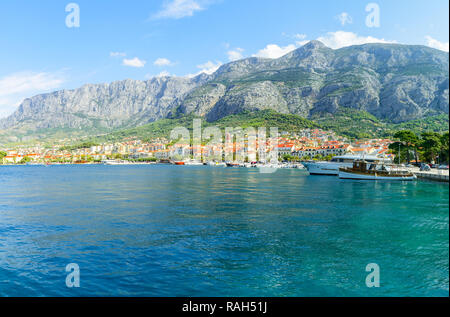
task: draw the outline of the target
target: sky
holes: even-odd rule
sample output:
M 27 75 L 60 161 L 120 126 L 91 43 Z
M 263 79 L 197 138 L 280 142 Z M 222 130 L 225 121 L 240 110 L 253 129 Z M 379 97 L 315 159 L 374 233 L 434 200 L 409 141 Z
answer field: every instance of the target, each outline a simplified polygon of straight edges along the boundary
M 0 118 L 11 114 L 25 98 L 38 94 L 61 89 L 73 89 L 88 83 L 107 83 L 118 80 L 129 79 L 145 80 L 157 76 L 194 76 L 202 72 L 213 73 L 221 64 L 251 56 L 277 58 L 305 44 L 310 40 L 318 39 L 328 46 L 335 49 L 345 46 L 376 42 L 425 45 L 449 52 L 449 4 L 447 0 L 380 0 L 376 1 L 352 0 L 184 0 L 73 0 L 16 0 L 0 2 Z

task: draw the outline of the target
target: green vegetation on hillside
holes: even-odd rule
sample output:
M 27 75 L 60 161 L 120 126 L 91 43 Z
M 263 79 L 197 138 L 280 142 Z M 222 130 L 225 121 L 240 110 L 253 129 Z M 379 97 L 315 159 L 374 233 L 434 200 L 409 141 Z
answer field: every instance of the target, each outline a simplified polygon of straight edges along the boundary
M 307 128 L 320 128 L 318 124 L 296 115 L 288 114 L 281 114 L 271 110 L 263 110 L 261 111 L 249 112 L 249 111 L 225 117 L 215 122 L 208 122 L 202 119 L 202 128 L 213 126 L 217 127 L 223 131 L 226 127 L 239 127 L 244 128 L 252 127 L 256 128 L 261 127 L 277 127 L 279 131 L 297 132 Z M 192 115 L 188 115 L 172 119 L 164 119 L 131 129 L 126 129 L 114 132 L 105 136 L 97 137 L 92 141 L 97 142 L 112 142 L 122 140 L 126 138 L 135 138 L 143 140 L 149 140 L 162 137 L 169 138 L 172 130 L 177 127 L 185 127 L 191 132 L 193 128 L 193 120 L 198 117 Z
M 309 120 L 296 115 L 278 113 L 273 110 L 247 111 L 225 117 L 215 122 L 208 122 L 202 119 L 202 128 L 216 126 L 223 131 L 227 127 L 255 128 L 262 127 L 277 127 L 279 131 L 294 132 L 309 128 L 319 128 L 333 131 L 337 134 L 353 139 L 359 139 L 379 137 L 393 137 L 398 130 L 410 130 L 414 133 L 419 135 L 425 132 L 443 132 L 448 131 L 448 117 L 444 115 L 433 116 L 404 123 L 396 124 L 383 122 L 367 112 L 343 107 L 334 114 L 316 114 Z M 194 119 L 201 118 L 191 114 L 171 119 L 163 119 L 138 127 L 116 131 L 109 134 L 92 138 L 90 142 L 96 143 L 121 141 L 127 138 L 134 138 L 146 141 L 158 138 L 169 138 L 172 130 L 177 127 L 185 127 L 192 133 Z
M 359 139 L 379 137 L 388 138 L 393 138 L 397 131 L 408 130 L 417 135 L 421 135 L 426 132 L 435 132 L 441 134 L 449 130 L 449 117 L 444 114 L 436 115 L 397 124 L 382 121 L 367 112 L 355 109 L 340 107 L 334 114 L 328 113 L 315 113 L 310 120 L 291 114 L 282 114 L 273 110 L 247 111 L 225 117 L 215 122 L 208 122 L 202 118 L 202 128 L 215 126 L 223 130 L 228 127 L 254 128 L 263 127 L 277 127 L 279 132 L 297 132 L 309 128 L 317 128 L 334 131 L 338 135 L 345 136 L 351 139 Z M 193 120 L 200 117 L 190 114 L 168 119 L 163 119 L 141 126 L 113 131 L 100 135 L 89 129 L 76 131 L 81 135 L 72 135 L 72 130 L 63 128 L 48 130 L 56 133 L 50 137 L 44 139 L 47 144 L 52 144 L 58 136 L 61 140 L 66 131 L 71 136 L 73 144 L 68 144 L 60 149 L 65 150 L 72 150 L 94 146 L 101 143 L 121 141 L 128 138 L 146 141 L 153 140 L 157 138 L 169 138 L 172 130 L 177 127 L 184 127 L 192 132 Z M 32 139 L 26 142 L 31 143 Z
M 237 79 L 220 79 L 215 82 L 222 84 L 226 86 L 235 85 L 242 85 L 244 86 L 254 84 L 259 82 L 270 81 L 274 83 L 282 83 L 290 87 L 300 87 L 313 84 L 320 79 L 320 75 L 312 73 L 296 68 L 289 68 L 281 70 L 269 70 L 257 71 L 247 76 Z
M 327 113 L 317 114 L 313 115 L 312 120 L 316 122 L 326 130 L 332 130 L 338 134 L 354 139 L 359 139 L 377 137 L 392 137 L 398 130 L 410 130 L 416 134 L 420 134 L 424 132 L 444 132 L 449 130 L 449 120 L 448 116 L 444 114 L 427 117 L 397 124 L 384 122 L 367 112 L 355 109 L 340 107 L 337 112 L 333 114 Z
M 120 130 L 111 133 L 106 135 L 95 137 L 92 142 L 113 142 L 122 140 L 128 138 L 135 138 L 140 139 L 144 141 L 162 137 L 169 138 L 171 132 L 174 128 L 179 127 L 185 127 L 191 131 L 192 127 L 193 120 L 198 117 L 192 115 L 189 115 L 178 118 L 168 119 L 163 119 L 144 125 L 133 128 Z
M 312 119 L 325 129 L 328 130 L 332 130 L 338 134 L 351 138 L 358 139 L 369 138 L 382 135 L 386 132 L 386 124 L 367 112 L 354 109 L 340 107 L 335 114 L 327 113 L 318 113 L 313 115 Z
M 71 151 L 79 149 L 89 148 L 95 146 L 99 145 L 100 144 L 90 141 L 86 142 L 85 142 L 78 144 L 67 146 L 61 147 L 60 150 L 64 150 Z
M 273 110 L 263 110 L 261 111 L 256 111 L 252 112 L 246 111 L 239 114 L 231 115 L 209 124 L 223 129 L 227 127 L 241 127 L 243 128 L 252 127 L 256 128 L 261 127 L 277 127 L 279 131 L 298 132 L 301 130 L 309 128 L 319 128 L 320 126 L 316 123 L 296 115 L 279 113 Z
M 448 115 L 444 114 L 439 114 L 441 115 L 436 115 L 410 121 L 398 124 L 393 125 L 396 130 L 411 130 L 416 133 L 420 133 L 428 131 L 435 132 L 444 132 L 449 130 L 449 119 Z
M 0 131 L 0 145 L 10 146 L 13 147 L 17 145 L 31 145 L 40 142 L 44 144 L 50 145 L 55 143 L 59 140 L 66 139 L 85 139 L 95 135 L 111 133 L 114 130 L 110 128 L 104 128 L 100 126 L 91 126 L 93 127 L 75 128 L 64 127 L 56 128 L 43 128 L 35 130 L 24 128 L 19 128 L 15 130 Z

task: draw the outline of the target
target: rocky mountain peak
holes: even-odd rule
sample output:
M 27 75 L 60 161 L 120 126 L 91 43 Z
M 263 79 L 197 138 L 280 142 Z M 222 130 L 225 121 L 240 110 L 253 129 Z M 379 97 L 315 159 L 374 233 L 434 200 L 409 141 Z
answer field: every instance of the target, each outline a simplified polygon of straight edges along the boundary
M 299 48 L 299 49 L 308 50 L 324 49 L 328 49 L 330 47 L 328 47 L 323 43 L 320 41 L 316 40 L 312 40 L 307 43 Z
M 380 119 L 392 122 L 402 122 L 436 114 L 449 112 L 449 53 L 422 46 L 391 44 L 366 44 L 333 50 L 319 41 L 311 41 L 303 46 L 277 59 L 252 57 L 222 65 L 213 75 L 201 74 L 193 78 L 179 77 L 157 77 L 144 81 L 128 79 L 107 84 L 89 84 L 75 90 L 64 90 L 27 98 L 13 115 L 0 121 L 0 129 L 32 131 L 49 128 L 95 129 L 99 127 L 116 128 L 140 125 L 176 114 L 194 113 L 213 121 L 228 115 L 246 111 L 272 109 L 282 113 L 290 113 L 308 117 L 333 113 L 342 107 L 366 111 Z

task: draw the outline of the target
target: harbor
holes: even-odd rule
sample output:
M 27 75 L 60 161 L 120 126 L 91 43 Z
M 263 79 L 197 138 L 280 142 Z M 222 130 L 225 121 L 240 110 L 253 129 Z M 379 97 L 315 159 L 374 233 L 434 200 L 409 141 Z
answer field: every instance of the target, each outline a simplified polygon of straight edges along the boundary
M 50 163 L 27 163 L 25 166 L 43 166 L 47 167 L 51 166 L 84 165 L 101 165 L 114 166 L 143 165 L 166 165 L 168 164 L 182 167 L 191 166 L 198 166 L 238 168 L 258 168 L 263 169 L 267 168 L 274 169 L 295 169 L 308 171 L 309 175 L 318 175 L 339 176 L 339 170 L 342 166 L 348 168 L 352 166 L 354 160 L 361 157 L 357 156 L 346 155 L 334 157 L 331 161 L 317 161 L 291 162 L 280 162 L 276 164 L 257 162 L 220 162 L 212 161 L 204 162 L 192 160 L 180 161 L 166 160 L 141 162 L 124 160 L 106 160 L 99 162 L 63 163 L 56 162 Z M 403 172 L 413 174 L 416 179 L 440 182 L 449 183 L 449 169 L 444 169 L 434 168 L 427 171 L 421 171 L 419 167 L 407 167 L 399 165 L 391 164 L 393 169 L 403 171 Z M 367 159 L 368 162 L 374 162 L 377 158 L 368 156 Z M 10 164 L 2 166 L 24 166 L 20 164 Z M 384 159 L 378 158 L 381 162 Z

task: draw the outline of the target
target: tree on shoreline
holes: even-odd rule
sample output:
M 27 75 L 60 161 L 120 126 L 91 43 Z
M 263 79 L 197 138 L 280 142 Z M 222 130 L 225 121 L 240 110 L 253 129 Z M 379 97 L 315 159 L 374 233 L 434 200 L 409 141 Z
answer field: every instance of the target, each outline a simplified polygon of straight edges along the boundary
M 409 130 L 402 130 L 395 133 L 394 136 L 397 141 L 391 144 L 389 148 L 392 152 L 396 154 L 399 159 L 403 157 L 402 161 L 409 164 L 411 161 L 411 152 L 413 152 L 415 161 L 417 162 L 420 160 L 430 162 L 434 161 L 439 157 L 439 162 L 448 162 L 449 158 L 449 134 L 447 131 L 442 135 L 436 132 L 425 132 L 418 136 L 413 132 Z
M 25 164 L 32 161 L 32 159 L 30 157 L 26 156 L 24 157 L 23 157 L 19 163 L 20 164 Z
M 437 157 L 441 151 L 441 140 L 442 136 L 435 132 L 426 132 L 422 134 L 422 140 L 421 144 L 424 150 L 424 155 L 425 159 L 429 162 L 435 161 Z
M 443 162 L 449 162 L 449 132 L 446 132 L 442 135 L 441 140 L 441 144 L 440 161 Z
M 7 153 L 3 151 L 0 151 L 0 164 L 3 164 L 3 159 L 6 155 L 7 157 Z
M 394 138 L 399 139 L 401 142 L 400 148 L 402 144 L 406 149 L 406 157 L 408 164 L 409 164 L 411 160 L 410 155 L 411 148 L 414 152 L 415 161 L 417 162 L 418 158 L 417 152 L 417 148 L 419 143 L 419 139 L 415 133 L 409 130 L 401 130 L 403 131 L 399 131 L 394 134 Z M 399 144 L 397 142 L 397 148 Z

